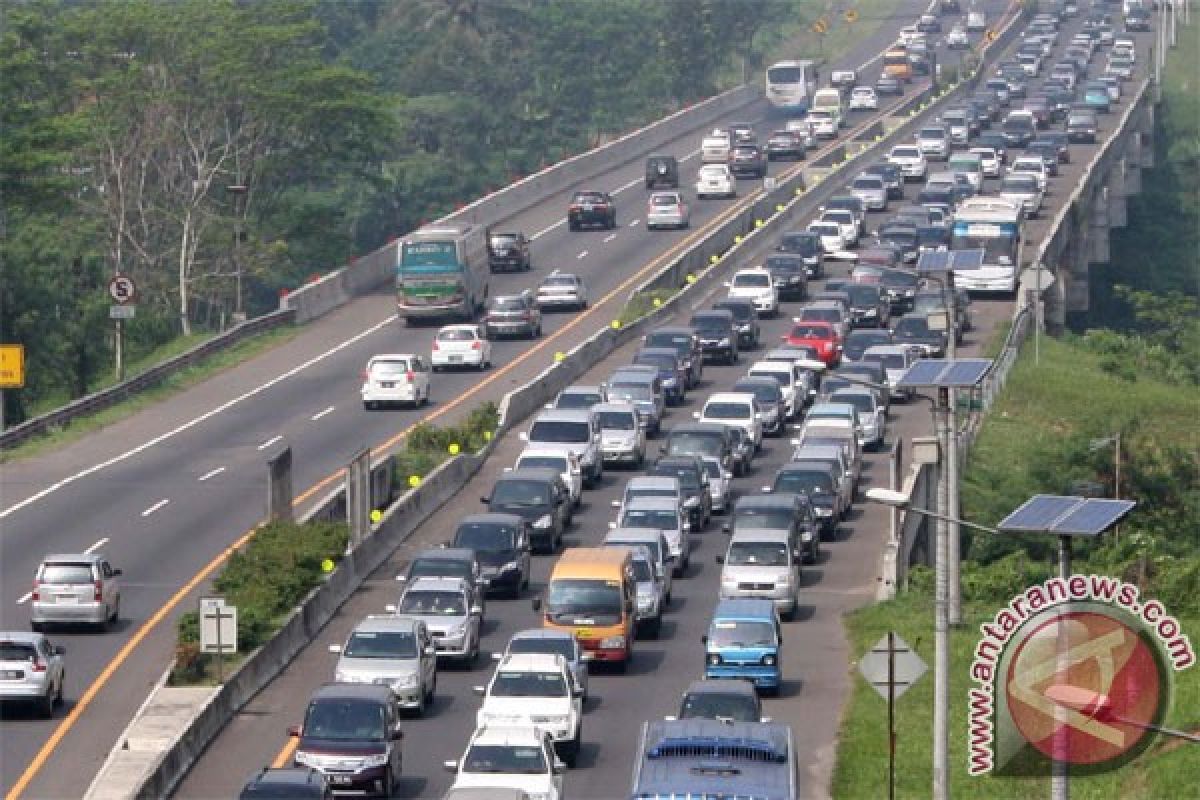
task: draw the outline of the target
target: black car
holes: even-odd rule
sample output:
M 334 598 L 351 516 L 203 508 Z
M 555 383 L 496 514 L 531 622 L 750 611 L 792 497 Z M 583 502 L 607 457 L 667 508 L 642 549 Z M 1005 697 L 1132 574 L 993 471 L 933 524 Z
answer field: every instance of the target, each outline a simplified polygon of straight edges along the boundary
M 682 698 L 678 719 L 708 719 L 726 722 L 739 722 L 758 723 L 763 720 L 761 701 L 752 683 L 743 680 L 698 680 L 689 685 Z
M 403 573 L 397 576 L 397 580 L 410 584 L 418 578 L 425 577 L 450 578 L 461 578 L 470 585 L 477 588 L 477 593 L 482 605 L 484 591 L 486 587 L 486 580 L 483 576 L 483 567 L 475 550 L 463 548 L 438 547 L 425 549 L 413 554 Z
M 531 546 L 542 552 L 555 553 L 561 544 L 563 533 L 570 517 L 570 493 L 559 472 L 551 468 L 513 469 L 499 477 L 494 484 L 491 493 L 481 499 L 491 513 L 514 514 L 523 517 L 530 525 Z
M 696 312 L 688 323 L 699 338 L 704 355 L 709 358 L 721 358 L 728 364 L 732 365 L 737 363 L 739 356 L 738 334 L 732 312 L 723 309 Z
M 895 96 L 903 94 L 903 83 L 897 78 L 885 75 L 881 75 L 874 86 L 877 95 L 884 96 Z
M 856 328 L 868 327 L 877 328 L 884 328 L 890 323 L 890 305 L 878 285 L 849 283 L 842 288 L 849 297 L 852 326 Z
M 238 800 L 332 800 L 333 796 L 332 789 L 326 777 L 319 771 L 306 767 L 292 767 L 290 768 L 265 768 L 249 781 L 238 796 Z
M 905 262 L 914 262 L 919 255 L 917 227 L 904 222 L 891 222 L 883 225 L 879 228 L 876 235 L 879 242 L 884 244 L 891 245 L 899 249 Z M 923 190 L 919 198 L 927 193 Z M 921 202 L 928 202 L 928 200 L 921 200 Z
M 915 273 L 900 269 L 887 269 L 880 271 L 879 284 L 892 307 L 893 312 L 898 311 L 911 310 L 913 301 L 919 285 L 919 279 Z
M 961 13 L 961 8 L 959 0 L 940 0 L 939 5 L 939 11 L 940 13 L 949 15 Z
M 996 153 L 997 157 L 1002 165 L 1006 163 L 1007 159 L 1007 150 L 1008 146 L 1007 139 L 1001 131 L 985 131 L 979 136 L 975 144 L 979 147 L 991 147 Z
M 844 340 L 842 356 L 845 361 L 857 361 L 861 359 L 865 351 L 870 347 L 880 345 L 889 345 L 894 343 L 891 331 L 887 328 L 862 328 L 851 331 Z
M 1057 176 L 1059 172 L 1059 149 L 1056 143 L 1037 138 L 1026 147 L 1026 155 L 1031 156 L 1035 155 L 1041 156 L 1048 176 Z
M 698 338 L 692 329 L 680 326 L 666 326 L 655 329 L 643 337 L 643 348 L 672 348 L 678 353 L 687 372 L 687 388 L 693 388 L 699 384 L 703 370 L 703 351 Z
M 356 683 L 330 683 L 317 689 L 309 701 L 302 725 L 294 727 L 288 732 L 299 739 L 295 753 L 296 767 L 301 759 L 337 764 L 327 775 L 342 790 L 365 790 L 378 796 L 391 797 L 398 787 L 402 766 L 400 721 L 391 688 L 384 685 Z
M 767 167 L 768 159 L 766 153 L 757 144 L 745 143 L 738 143 L 730 149 L 728 160 L 729 168 L 735 177 L 746 177 L 763 178 L 767 173 Z
M 779 160 L 783 159 L 802 160 L 806 158 L 806 148 L 804 140 L 795 131 L 779 130 L 772 133 L 767 141 L 766 150 L 768 160 Z
M 1040 140 L 1054 143 L 1058 150 L 1058 161 L 1063 164 L 1070 163 L 1070 153 L 1068 136 L 1066 130 L 1054 130 L 1041 133 L 1038 138 Z
M 1098 132 L 1098 125 L 1097 118 L 1094 112 L 1086 111 L 1072 111 L 1068 117 L 1066 130 L 1069 142 L 1086 143 L 1095 143 Z
M 1124 25 L 1126 32 L 1147 32 L 1151 30 L 1151 22 L 1149 13 L 1142 9 L 1133 9 L 1125 16 Z
M 919 346 L 927 357 L 941 357 L 945 354 L 948 336 L 946 330 L 935 330 L 931 328 L 927 317 L 911 316 L 899 320 L 893 330 L 894 342 L 899 345 L 914 345 Z
M 667 433 L 659 451 L 665 456 L 696 456 L 717 458 L 725 470 L 733 471 L 735 467 L 734 440 L 731 428 L 722 424 L 707 422 L 688 422 L 674 426 Z
M 615 229 L 617 225 L 616 218 L 616 207 L 610 193 L 592 190 L 576 191 L 568 207 L 567 219 L 569 231 L 577 231 L 586 226 L 596 226 L 606 229 Z
M 711 516 L 711 499 L 708 474 L 699 456 L 685 455 L 674 455 L 661 458 L 646 472 L 650 476 L 677 477 L 684 497 L 684 509 L 691 523 L 693 531 L 701 531 Z
M 917 227 L 918 245 L 920 252 L 943 250 L 949 249 L 952 237 L 952 230 L 946 225 L 925 225 Z
M 531 242 L 523 232 L 491 232 L 488 237 L 487 247 L 489 268 L 492 272 L 509 271 L 527 271 L 531 269 Z
M 505 590 L 512 599 L 519 597 L 521 590 L 528 587 L 530 566 L 530 546 L 528 521 L 514 514 L 487 513 L 470 515 L 460 520 L 450 544 L 454 548 L 472 549 L 477 555 L 488 590 Z
M 776 248 L 778 252 L 800 256 L 803 260 L 808 278 L 823 278 L 825 273 L 824 264 L 824 249 L 819 235 L 806 231 L 794 231 L 783 234 Z
M 1036 121 L 1032 114 L 1022 114 L 1010 113 L 1004 122 L 1002 128 L 1006 143 L 1011 148 L 1023 148 L 1037 135 Z
M 784 465 L 777 473 L 770 488 L 772 492 L 801 494 L 808 498 L 817 522 L 820 538 L 833 539 L 838 523 L 848 510 L 841 507 L 840 485 L 842 478 L 836 474 L 836 467 L 821 461 L 794 461 Z M 854 385 L 846 382 L 847 386 Z
M 780 299 L 795 300 L 805 300 L 808 295 L 808 287 L 807 270 L 802 257 L 794 254 L 775 253 L 767 256 L 763 266 L 771 273 L 773 283 L 779 293 Z
M 751 349 L 758 347 L 761 333 L 758 314 L 752 302 L 742 298 L 729 298 L 714 303 L 712 308 L 716 310 L 728 310 L 733 314 L 738 335 L 740 348 Z
M 668 188 L 673 189 L 679 187 L 679 171 L 676 157 L 668 155 L 653 155 L 647 158 L 645 166 L 645 189 Z

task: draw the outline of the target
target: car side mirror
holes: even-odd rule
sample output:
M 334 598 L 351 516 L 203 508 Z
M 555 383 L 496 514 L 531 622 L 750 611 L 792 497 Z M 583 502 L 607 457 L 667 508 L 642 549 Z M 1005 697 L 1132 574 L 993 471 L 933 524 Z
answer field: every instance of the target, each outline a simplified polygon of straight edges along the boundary
M 431 657 L 436 656 L 436 646 L 432 645 L 428 645 L 423 648 L 423 654 Z
M 517 435 L 519 439 L 524 442 L 529 442 L 529 436 L 527 432 L 521 432 Z
M 486 694 L 486 687 L 481 685 L 477 685 L 472 687 L 473 692 L 477 695 L 482 696 Z
M 732 526 L 730 522 L 724 522 L 721 527 L 722 531 L 728 533 L 732 531 Z
M 553 770 L 554 774 L 559 775 L 564 774 L 567 769 L 567 765 L 560 760 L 556 758 L 553 765 Z
M 545 403 L 543 407 L 546 410 L 552 410 L 555 408 L 554 407 L 553 403 Z
M 721 554 L 717 554 L 714 558 L 716 564 L 721 565 L 725 564 L 725 556 Z
M 534 597 L 531 601 L 531 605 L 532 609 L 536 612 L 541 611 L 542 605 L 542 601 L 541 597 Z
M 470 614 L 475 615 L 483 615 L 483 606 L 475 604 L 470 607 Z
M 333 654 L 340 654 L 342 651 L 342 646 L 339 644 L 332 644 L 328 646 L 328 651 Z
M 708 637 L 706 634 L 701 636 L 701 641 L 703 645 L 707 645 L 708 643 Z
M 301 726 L 297 725 L 288 726 L 287 733 L 289 737 L 301 737 Z
M 693 419 L 698 420 L 702 419 L 702 415 L 700 411 L 693 411 L 692 414 Z
M 52 649 L 53 654 L 57 656 L 62 656 L 66 654 L 66 650 L 64 646 L 60 645 L 54 645 Z
M 490 502 L 490 498 L 489 498 L 485 496 L 480 496 L 480 501 L 485 504 L 487 504 Z
M 393 604 L 388 604 L 384 606 L 386 612 L 393 614 L 397 613 L 397 606 Z
M 395 728 L 393 728 L 390 734 L 390 740 L 397 741 L 403 739 L 404 734 L 398 724 Z

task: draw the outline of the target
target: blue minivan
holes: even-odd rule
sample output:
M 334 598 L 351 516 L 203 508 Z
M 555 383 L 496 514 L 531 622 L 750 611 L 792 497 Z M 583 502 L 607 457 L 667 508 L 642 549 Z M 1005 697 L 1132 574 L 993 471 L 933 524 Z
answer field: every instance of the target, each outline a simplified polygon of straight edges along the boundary
M 705 679 L 734 678 L 750 680 L 758 690 L 777 694 L 781 681 L 780 663 L 782 640 L 782 627 L 774 604 L 770 599 L 750 598 L 722 599 L 717 605 L 707 634 L 701 639 L 705 646 Z

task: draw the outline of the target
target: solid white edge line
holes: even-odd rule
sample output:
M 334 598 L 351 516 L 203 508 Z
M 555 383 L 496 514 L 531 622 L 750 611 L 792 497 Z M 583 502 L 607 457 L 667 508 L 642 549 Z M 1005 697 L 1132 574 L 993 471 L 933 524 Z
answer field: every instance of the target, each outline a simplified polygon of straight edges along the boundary
M 283 437 L 281 435 L 277 435 L 257 446 L 256 450 L 262 451 L 281 441 Z
M 560 220 L 535 233 L 530 236 L 531 241 L 539 238 L 560 226 L 564 224 L 564 220 Z
M 222 466 L 211 470 L 198 478 L 198 481 L 204 482 L 225 471 L 226 467 Z
M 147 517 L 159 510 L 170 502 L 166 497 L 158 502 L 141 512 L 141 517 Z
M 14 513 L 79 480 L 137 455 L 200 424 L 232 407 L 269 389 L 289 378 L 355 344 L 370 335 L 395 322 L 395 315 L 389 315 L 386 319 L 256 387 L 247 391 L 175 428 L 165 432 L 127 451 L 60 480 L 24 499 L 0 511 L 0 520 Z
M 329 406 L 323 410 L 311 416 L 310 418 L 312 421 L 316 421 L 327 415 L 335 410 L 335 406 Z

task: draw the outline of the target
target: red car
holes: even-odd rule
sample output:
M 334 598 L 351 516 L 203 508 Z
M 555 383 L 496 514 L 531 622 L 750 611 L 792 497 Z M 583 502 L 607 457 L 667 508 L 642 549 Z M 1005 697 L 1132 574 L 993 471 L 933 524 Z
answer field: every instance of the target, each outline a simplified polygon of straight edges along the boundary
M 819 359 L 829 367 L 835 367 L 840 360 L 842 349 L 841 340 L 834 325 L 828 322 L 818 321 L 798 321 L 793 326 L 790 332 L 782 338 L 787 343 L 791 345 L 814 347 L 817 351 Z

